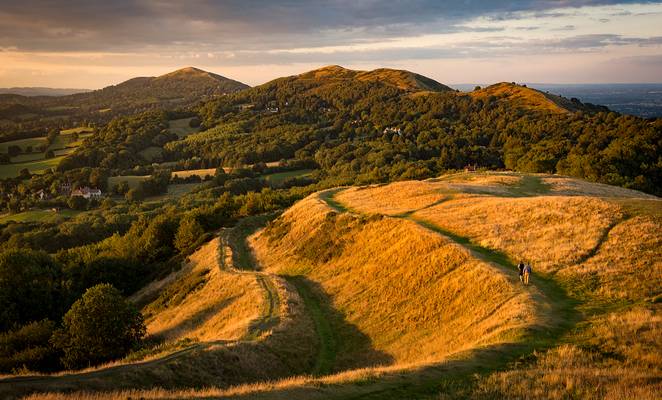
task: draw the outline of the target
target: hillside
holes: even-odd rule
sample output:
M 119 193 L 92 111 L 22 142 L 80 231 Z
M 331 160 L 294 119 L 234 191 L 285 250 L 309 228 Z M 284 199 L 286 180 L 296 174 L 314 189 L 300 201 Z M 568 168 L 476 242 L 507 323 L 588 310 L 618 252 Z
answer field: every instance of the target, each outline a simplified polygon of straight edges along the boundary
M 581 111 L 588 112 L 609 112 L 608 108 L 602 106 L 598 106 L 582 103 L 577 100 L 573 101 L 564 97 L 544 92 L 513 83 L 503 82 L 470 92 L 470 96 L 475 98 L 484 100 L 494 98 L 500 101 L 506 102 L 513 106 L 532 111 L 538 111 L 542 110 L 557 113 L 564 113 Z
M 424 181 L 409 181 L 383 185 L 339 188 L 315 193 L 296 204 L 248 240 L 257 261 L 271 279 L 285 279 L 293 296 L 302 298 L 308 327 L 302 321 L 281 331 L 290 339 L 278 342 L 283 355 L 307 354 L 290 352 L 293 343 L 312 343 L 318 356 L 309 372 L 327 376 L 303 377 L 229 387 L 264 371 L 262 363 L 254 364 L 238 381 L 223 371 L 226 380 L 209 389 L 119 391 L 94 394 L 94 399 L 120 399 L 129 396 L 150 399 L 173 399 L 197 397 L 292 399 L 366 397 L 523 398 L 531 396 L 561 399 L 572 395 L 582 398 L 656 398 L 660 388 L 659 355 L 661 323 L 659 300 L 662 277 L 660 199 L 638 192 L 556 176 L 506 173 L 459 173 Z M 533 264 L 531 286 L 523 286 L 518 279 L 515 264 L 522 259 Z M 228 242 L 239 260 L 244 247 L 241 234 Z M 243 358 L 252 359 L 252 349 L 227 367 L 247 368 Z M 81 383 L 77 389 L 105 387 L 104 378 L 94 383 Z M 168 318 L 181 305 L 156 315 L 158 319 Z M 215 364 L 196 364 L 199 375 Z M 188 303 L 209 298 L 203 290 Z M 30 399 L 49 399 L 64 395 L 35 395 Z M 92 397 L 76 393 L 64 398 L 87 399 Z M 313 331 L 318 340 L 300 335 Z M 233 295 L 218 293 L 218 302 Z M 51 380 L 50 390 L 58 388 L 57 379 Z M 269 346 L 269 336 L 256 342 Z M 224 332 L 220 324 L 214 331 Z
M 411 91 L 434 91 L 438 92 L 447 91 L 453 91 L 449 87 L 424 76 L 408 71 L 383 68 L 377 69 L 370 71 L 362 71 L 352 70 L 336 65 L 331 65 L 307 72 L 293 78 L 298 79 L 311 80 L 324 83 L 333 82 L 350 82 L 354 80 L 362 82 L 377 82 L 391 86 L 402 90 Z
M 0 94 L 12 94 L 24 96 L 64 96 L 79 93 L 92 91 L 88 89 L 60 88 L 36 87 L 12 87 L 10 88 L 0 88 Z
M 74 128 L 82 121 L 103 125 L 118 116 L 129 115 L 153 109 L 165 110 L 184 109 L 211 99 L 248 88 L 246 84 L 192 67 L 188 67 L 156 77 L 138 77 L 102 89 L 60 96 L 38 96 L 30 97 L 14 94 L 0 94 L 0 110 L 17 110 L 13 113 L 3 112 L 0 121 L 0 141 L 39 136 L 45 136 L 50 129 L 66 127 Z M 15 109 L 17 105 L 24 106 L 24 110 Z

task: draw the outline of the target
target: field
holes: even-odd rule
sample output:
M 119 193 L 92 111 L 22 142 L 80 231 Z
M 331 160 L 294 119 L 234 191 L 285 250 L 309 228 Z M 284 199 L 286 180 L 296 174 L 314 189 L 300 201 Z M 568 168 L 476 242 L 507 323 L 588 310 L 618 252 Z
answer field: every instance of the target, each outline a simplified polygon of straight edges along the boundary
M 27 211 L 15 214 L 9 214 L 0 216 L 0 225 L 11 221 L 16 222 L 54 222 L 63 218 L 70 218 L 80 214 L 80 211 L 66 209 L 55 212 L 49 210 L 35 210 Z
M 272 174 L 264 175 L 263 178 L 271 184 L 275 186 L 280 186 L 286 180 L 290 178 L 294 178 L 305 177 L 310 176 L 313 170 L 309 169 L 303 169 L 301 170 L 289 171 L 285 172 L 281 172 Z
M 198 132 L 199 128 L 193 128 L 189 126 L 189 124 L 192 118 L 186 118 L 182 119 L 174 120 L 169 121 L 169 131 L 178 135 L 180 139 L 184 138 L 194 133 Z
M 141 364 L 118 363 L 121 373 L 114 373 L 110 366 L 91 371 L 89 377 L 71 374 L 28 382 L 44 390 L 64 390 L 76 378 L 76 389 L 114 389 L 105 393 L 35 394 L 30 399 L 111 399 L 260 398 L 271 399 L 390 398 L 496 399 L 507 398 L 657 399 L 662 391 L 662 320 L 660 300 L 662 283 L 662 200 L 637 192 L 555 176 L 484 172 L 448 175 L 429 180 L 327 190 L 306 197 L 252 235 L 253 230 L 272 216 L 242 220 L 234 229 L 220 231 L 220 237 L 203 246 L 180 271 L 148 286 L 134 298 L 148 317 L 150 335 L 164 339 Z M 534 265 L 529 287 L 519 281 L 516 265 L 521 259 Z M 18 382 L 0 380 L 0 390 Z M 208 376 L 223 365 L 222 373 Z
M 109 177 L 107 184 L 109 188 L 111 188 L 120 183 L 126 181 L 130 188 L 137 188 L 141 182 L 149 178 L 151 175 L 146 175 L 144 176 L 119 176 Z
M 80 127 L 61 131 L 47 150 L 52 150 L 55 157 L 46 160 L 46 152 L 39 152 L 37 147 L 45 145 L 47 141 L 45 137 L 17 140 L 8 142 L 0 143 L 0 153 L 7 153 L 8 146 L 15 145 L 21 147 L 22 151 L 26 152 L 28 145 L 33 148 L 32 152 L 20 154 L 11 158 L 11 164 L 0 165 L 0 179 L 18 176 L 20 170 L 26 168 L 32 173 L 41 173 L 48 169 L 55 167 L 63 157 L 73 152 L 75 148 L 81 145 L 84 139 L 92 135 L 92 128 Z M 74 141 L 71 135 L 75 133 L 78 134 L 78 139 Z
M 64 157 L 64 156 L 43 160 L 38 160 L 29 162 L 10 164 L 0 165 L 0 179 L 14 177 L 18 176 L 20 171 L 26 167 L 31 173 L 41 173 L 51 168 L 55 168 Z
M 214 176 L 216 169 L 214 168 L 210 168 L 208 169 L 189 170 L 179 171 L 173 171 L 172 174 L 173 177 L 186 178 L 192 176 L 199 176 L 200 178 L 204 178 L 207 176 Z

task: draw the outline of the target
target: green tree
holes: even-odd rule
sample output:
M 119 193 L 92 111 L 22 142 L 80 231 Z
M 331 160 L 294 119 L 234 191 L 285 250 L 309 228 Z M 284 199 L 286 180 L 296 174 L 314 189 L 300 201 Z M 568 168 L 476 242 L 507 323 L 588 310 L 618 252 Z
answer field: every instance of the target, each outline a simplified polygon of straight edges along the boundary
M 195 244 L 204 233 L 204 230 L 195 218 L 190 217 L 186 217 L 181 220 L 175 238 L 175 246 L 178 250 L 182 251 L 190 247 L 191 245 Z
M 135 188 L 128 190 L 125 195 L 125 199 L 130 202 L 138 202 L 143 200 L 145 196 L 142 190 L 138 188 Z
M 124 299 L 118 290 L 109 284 L 99 284 L 87 290 L 80 299 L 75 302 L 63 318 L 62 328 L 56 331 L 51 339 L 52 343 L 64 353 L 61 361 L 66 368 L 79 368 L 119 358 L 125 355 L 141 341 L 146 332 L 143 316 L 132 304 Z
M 61 312 L 58 307 L 61 296 L 61 268 L 47 254 L 30 250 L 23 250 L 13 249 L 0 253 L 0 331 L 6 330 L 17 324 L 21 324 L 45 318 L 59 318 Z
M 81 196 L 71 196 L 67 201 L 67 206 L 72 209 L 77 210 L 84 210 L 86 207 L 88 203 L 87 199 Z

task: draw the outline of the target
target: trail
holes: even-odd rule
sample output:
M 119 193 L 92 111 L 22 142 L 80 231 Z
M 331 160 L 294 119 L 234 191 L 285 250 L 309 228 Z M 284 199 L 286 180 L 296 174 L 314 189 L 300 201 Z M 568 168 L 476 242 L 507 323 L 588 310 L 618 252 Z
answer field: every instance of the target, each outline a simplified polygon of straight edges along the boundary
M 76 372 L 53 375 L 23 376 L 16 376 L 0 378 L 0 397 L 22 395 L 32 391 L 40 386 L 47 388 L 49 384 L 56 383 L 61 386 L 65 385 L 73 388 L 86 382 L 93 382 L 103 380 L 107 378 L 118 379 L 131 373 L 144 371 L 149 374 L 150 370 L 163 365 L 169 364 L 220 345 L 229 345 L 263 339 L 265 335 L 280 321 L 280 297 L 272 276 L 263 272 L 255 271 L 238 270 L 231 265 L 227 265 L 226 251 L 230 249 L 222 231 L 219 240 L 217 263 L 218 268 L 227 273 L 248 274 L 254 275 L 259 287 L 264 293 L 265 300 L 263 310 L 260 317 L 250 323 L 247 334 L 239 340 L 219 340 L 197 343 L 185 348 L 160 357 L 148 360 L 116 365 L 102 366 L 90 371 Z
M 228 231 L 225 235 L 221 235 L 222 240 L 220 253 L 222 259 L 220 263 L 221 267 L 228 269 L 236 273 L 250 273 L 254 274 L 258 283 L 264 290 L 266 298 L 265 303 L 266 307 L 261 318 L 250 325 L 254 335 L 258 335 L 269 330 L 278 323 L 277 311 L 279 304 L 278 296 L 272 280 L 273 276 L 263 272 L 251 251 L 246 245 L 246 238 L 252 231 L 249 224 L 249 230 L 244 227 L 237 227 L 235 232 Z M 326 316 L 320 300 L 301 277 L 293 276 L 285 277 L 296 289 L 299 295 L 303 299 L 306 311 L 313 321 L 319 343 L 319 348 L 315 364 L 310 373 L 317 376 L 330 373 L 334 364 L 337 345 L 331 325 Z M 238 237 L 232 237 L 232 233 L 239 233 Z M 232 249 L 236 249 L 233 253 L 227 254 L 228 250 L 232 251 Z M 236 263 L 234 267 L 230 266 L 231 262 Z M 234 241 L 234 246 L 229 245 Z
M 482 372 L 489 372 L 506 367 L 507 363 L 520 357 L 526 357 L 535 350 L 540 350 L 555 345 L 564 334 L 572 329 L 582 319 L 576 308 L 579 303 L 575 300 L 571 299 L 563 288 L 554 280 L 553 275 L 534 272 L 531 283 L 528 287 L 518 286 L 522 290 L 532 291 L 536 302 L 541 309 L 547 309 L 550 326 L 537 328 L 526 340 L 519 344 L 514 345 L 512 351 L 505 355 L 498 351 L 494 353 L 494 357 L 499 357 L 488 362 L 482 361 Z M 515 265 L 506 254 L 480 245 L 467 238 L 444 229 L 429 221 L 413 216 L 418 210 L 415 210 L 395 216 L 384 215 L 384 217 L 408 220 L 464 248 L 474 257 L 492 266 L 499 272 L 507 276 L 518 284 L 517 269 Z M 348 212 L 356 214 L 361 214 L 338 201 L 333 196 L 346 188 L 336 188 L 319 193 L 319 198 L 336 212 Z M 421 394 L 430 389 L 431 382 L 419 382 Z M 383 389 L 371 394 L 380 397 L 380 393 Z M 395 390 L 391 387 L 387 392 Z

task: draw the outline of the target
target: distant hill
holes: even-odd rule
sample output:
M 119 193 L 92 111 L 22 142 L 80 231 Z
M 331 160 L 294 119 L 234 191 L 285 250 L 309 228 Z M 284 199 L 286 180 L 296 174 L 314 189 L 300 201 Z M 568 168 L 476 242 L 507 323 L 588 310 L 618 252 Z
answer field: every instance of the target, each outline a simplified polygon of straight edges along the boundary
M 79 93 L 90 92 L 90 89 L 61 88 L 35 87 L 13 87 L 9 88 L 0 88 L 0 94 L 13 94 L 31 97 L 34 96 L 64 96 Z
M 451 91 L 451 88 L 434 80 L 415 73 L 404 70 L 399 70 L 383 68 L 370 71 L 363 71 L 351 70 L 337 65 L 333 65 L 320 68 L 297 76 L 300 79 L 307 79 L 316 80 L 320 82 L 331 82 L 356 80 L 363 82 L 378 82 L 404 90 L 411 91 Z
M 204 101 L 245 89 L 250 86 L 228 78 L 192 67 L 188 67 L 157 77 L 138 77 L 98 90 L 61 96 L 28 96 L 16 94 L 0 94 L 0 110 L 18 110 L 14 105 L 22 105 L 26 112 L 9 115 L 0 122 L 0 141 L 27 137 L 44 136 L 49 129 L 65 127 L 74 127 L 82 121 L 102 124 L 119 115 L 127 115 L 155 109 L 170 110 L 186 108 Z
M 155 104 L 169 105 L 174 104 L 186 104 L 245 89 L 249 86 L 237 81 L 192 67 L 188 67 L 157 77 L 137 77 L 118 84 L 90 92 L 73 95 L 62 99 L 69 103 L 82 106 L 90 105 L 96 109 L 115 108 L 122 108 L 128 105 L 142 105 L 147 106 Z
M 506 101 L 514 106 L 531 110 L 543 110 L 557 113 L 582 111 L 589 112 L 609 111 L 607 107 L 594 105 L 589 103 L 583 103 L 576 99 L 570 99 L 560 96 L 530 88 L 525 85 L 519 85 L 514 83 L 502 82 L 469 93 L 471 96 L 478 99 L 494 98 L 502 101 Z

